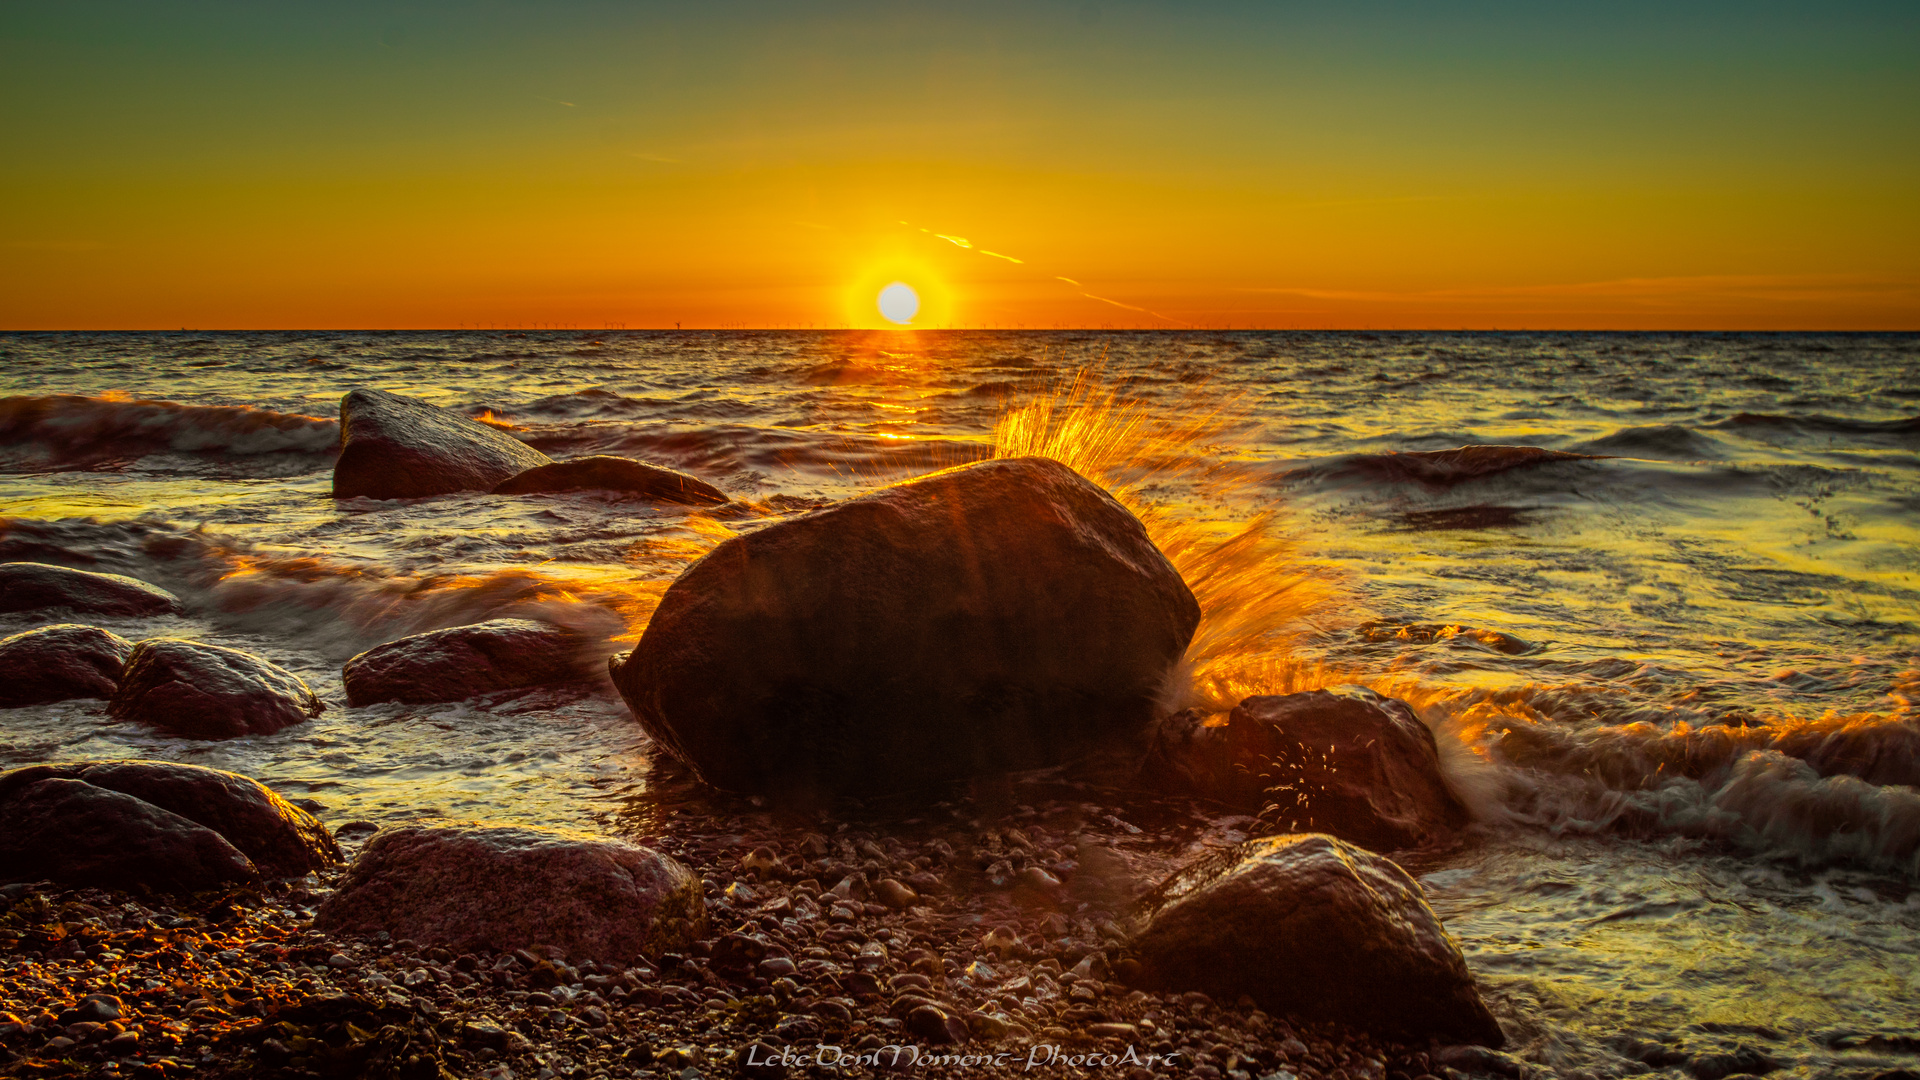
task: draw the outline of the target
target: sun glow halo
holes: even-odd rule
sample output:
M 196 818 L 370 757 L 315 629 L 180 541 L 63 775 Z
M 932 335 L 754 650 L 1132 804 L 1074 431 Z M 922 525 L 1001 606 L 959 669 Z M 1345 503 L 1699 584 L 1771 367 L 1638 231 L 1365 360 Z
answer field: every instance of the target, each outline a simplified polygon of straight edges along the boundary
M 909 325 L 920 308 L 920 298 L 912 287 L 903 282 L 895 281 L 884 287 L 878 295 L 877 302 L 880 313 L 891 322 L 901 325 Z

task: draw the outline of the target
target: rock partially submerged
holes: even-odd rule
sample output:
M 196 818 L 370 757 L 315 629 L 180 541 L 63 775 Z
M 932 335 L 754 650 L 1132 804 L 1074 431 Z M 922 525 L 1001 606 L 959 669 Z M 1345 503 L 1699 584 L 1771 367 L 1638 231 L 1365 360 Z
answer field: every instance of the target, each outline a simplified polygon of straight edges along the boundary
M 151 761 L 123 761 L 31 766 L 0 774 L 0 882 L 49 879 L 70 884 L 130 888 L 142 886 L 168 891 L 194 891 L 266 877 L 296 876 L 339 862 L 339 849 L 320 822 L 247 777 L 203 767 Z
M 347 393 L 341 403 L 341 452 L 334 469 L 333 494 L 336 498 L 365 497 L 381 499 L 416 498 L 469 490 L 486 491 L 528 469 L 551 463 L 552 459 L 505 433 L 430 403 L 380 390 L 360 388 Z
M 239 650 L 179 639 L 155 638 L 135 645 L 107 711 L 111 717 L 150 724 L 175 734 L 194 738 L 215 739 L 270 733 L 317 716 L 324 706 L 300 678 L 262 659 Z
M 727 540 L 686 571 L 670 586 L 635 651 L 614 669 L 616 685 L 650 734 L 712 785 L 789 796 L 905 790 L 954 778 L 1058 763 L 1095 745 L 1140 733 L 1152 719 L 1152 698 L 1167 668 L 1180 658 L 1199 621 L 1198 603 L 1138 520 L 1107 493 L 1056 461 L 1025 458 L 978 463 L 922 477 Z
M 717 505 L 729 501 L 727 495 L 710 484 L 686 473 L 626 458 L 611 456 L 593 456 L 536 466 L 507 479 L 492 489 L 495 494 L 524 494 L 592 489 L 626 492 L 650 499 L 687 505 Z
M 185 609 L 176 595 L 135 578 L 33 562 L 0 563 L 0 612 L 58 609 L 99 616 L 147 616 L 179 614 Z
M 1479 994 L 1459 950 L 1426 903 L 1416 882 L 1391 861 L 1322 834 L 1299 834 L 1249 842 L 1234 851 L 1184 869 L 1160 887 L 1149 917 L 1132 938 L 1143 987 L 1200 991 L 1225 1001 L 1249 994 L 1266 1012 L 1339 1022 L 1397 1039 L 1500 1046 L 1505 1038 Z
M 1161 727 L 1142 779 L 1211 798 L 1251 813 L 1266 812 L 1274 823 L 1287 828 L 1327 832 L 1378 851 L 1415 847 L 1443 839 L 1467 823 L 1468 814 L 1442 778 L 1435 738 L 1404 703 L 1361 687 L 1345 686 L 1288 695 L 1250 697 L 1233 710 L 1224 726 L 1205 727 L 1191 714 L 1172 718 Z
M 11 708 L 78 698 L 109 698 L 115 692 L 125 663 L 134 645 L 114 633 L 97 627 L 74 624 L 54 624 L 0 639 L 0 708 Z
M 533 827 L 401 827 L 379 833 L 367 845 L 336 892 L 316 913 L 314 927 L 328 932 L 367 935 L 379 932 L 460 951 L 506 951 L 537 946 L 556 947 L 569 957 L 621 963 L 685 948 L 708 933 L 701 881 L 674 859 L 632 844 Z
M 577 680 L 589 674 L 583 639 L 573 631 L 548 623 L 522 619 L 502 619 L 418 634 L 377 646 L 350 659 L 342 670 L 349 704 L 358 706 L 385 701 L 423 703 L 462 700 L 491 691 Z

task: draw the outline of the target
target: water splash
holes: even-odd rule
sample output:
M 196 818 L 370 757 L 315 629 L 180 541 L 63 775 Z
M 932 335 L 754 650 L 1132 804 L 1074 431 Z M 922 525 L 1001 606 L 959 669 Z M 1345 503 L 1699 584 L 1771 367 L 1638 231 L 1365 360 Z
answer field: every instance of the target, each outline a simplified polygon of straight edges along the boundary
M 1259 475 L 1234 456 L 1247 428 L 1247 410 L 1240 399 L 1195 387 L 1175 409 L 1127 397 L 1105 382 L 1099 368 L 1086 368 L 1064 384 L 1008 408 L 994 427 L 993 457 L 1043 456 L 1057 460 L 1100 484 L 1144 522 L 1150 536 L 1192 589 L 1202 611 L 1201 623 L 1183 658 L 1165 677 L 1158 705 L 1168 713 L 1191 707 L 1210 713 L 1225 712 L 1251 693 L 1271 692 L 1257 675 L 1309 636 L 1337 625 L 1352 607 L 1346 576 L 1333 567 L 1306 560 L 1288 531 L 1284 513 L 1271 509 L 1239 524 L 1209 516 L 1203 506 L 1252 502 Z M 1186 498 L 1162 499 L 1149 494 L 1184 488 Z

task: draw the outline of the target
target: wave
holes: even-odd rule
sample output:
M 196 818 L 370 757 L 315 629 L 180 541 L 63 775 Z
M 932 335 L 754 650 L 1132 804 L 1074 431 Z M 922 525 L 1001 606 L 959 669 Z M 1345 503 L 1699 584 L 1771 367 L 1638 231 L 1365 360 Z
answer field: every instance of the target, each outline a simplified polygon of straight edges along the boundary
M 1397 483 L 1417 482 L 1434 489 L 1444 489 L 1469 481 L 1518 469 L 1556 462 L 1592 459 L 1600 455 L 1579 453 L 1521 445 L 1468 444 L 1454 449 L 1352 455 L 1324 469 L 1335 474 L 1358 474 L 1374 479 Z
M 1687 836 L 1724 842 L 1749 850 L 1783 855 L 1811 864 L 1852 864 L 1920 876 L 1920 727 L 1906 701 L 1892 712 L 1695 727 L 1682 723 L 1666 728 L 1642 722 L 1581 732 L 1524 723 L 1509 727 L 1489 744 L 1504 770 L 1505 789 L 1490 808 L 1493 816 L 1559 831 Z
M 1866 445 L 1886 445 L 1907 446 L 1920 444 L 1920 416 L 1880 421 L 1861 420 L 1820 414 L 1778 414 L 1741 412 L 1705 427 L 1726 430 L 1755 439 L 1818 439 L 1822 440 L 1851 439 Z
M 893 476 L 902 471 L 929 471 L 987 457 L 991 450 L 981 444 L 957 439 L 911 439 L 847 433 L 823 433 L 742 425 L 709 426 L 694 430 L 638 429 L 614 424 L 552 429 L 533 434 L 528 444 L 557 458 L 597 453 L 633 457 L 678 468 L 706 478 L 742 473 L 800 473 L 843 478 Z
M 51 395 L 0 397 L 0 446 L 15 449 L 16 464 L 42 467 L 131 460 L 155 452 L 246 455 L 279 453 L 330 454 L 338 448 L 339 426 L 335 420 L 240 406 L 202 406 L 155 400 L 133 400 L 111 396 Z
M 1726 447 L 1718 441 L 1679 424 L 1625 428 L 1603 437 L 1576 444 L 1581 451 L 1596 455 L 1675 461 L 1695 461 L 1724 460 L 1729 457 Z
M 410 571 L 334 558 L 266 550 L 234 537 L 150 521 L 100 522 L 83 519 L 52 521 L 0 519 L 0 561 L 37 561 L 134 576 L 169 589 L 186 601 L 190 615 L 224 627 L 297 640 L 318 654 L 340 661 L 368 647 L 411 634 L 504 617 L 531 618 L 567 626 L 591 644 L 588 648 L 607 655 L 637 639 L 672 576 L 731 532 L 715 521 L 689 519 L 675 536 L 651 541 L 630 566 L 548 568 L 511 567 L 463 572 Z

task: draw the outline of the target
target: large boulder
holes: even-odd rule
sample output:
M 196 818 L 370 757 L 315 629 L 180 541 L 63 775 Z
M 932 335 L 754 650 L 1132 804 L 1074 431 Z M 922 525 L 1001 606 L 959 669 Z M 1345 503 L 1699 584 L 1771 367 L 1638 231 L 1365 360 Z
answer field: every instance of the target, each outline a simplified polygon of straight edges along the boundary
M 636 845 L 549 829 L 475 826 L 401 827 L 379 833 L 366 846 L 336 891 L 315 914 L 314 927 L 330 933 L 369 935 L 385 930 L 393 937 L 443 945 L 454 951 L 504 951 L 535 946 L 554 946 L 571 958 L 622 963 L 686 948 L 708 932 L 701 881 L 676 860 Z
M 575 680 L 588 675 L 585 641 L 576 632 L 548 623 L 522 619 L 502 619 L 422 633 L 380 645 L 349 659 L 342 670 L 348 701 L 353 707 L 385 701 L 424 703 L 462 700 L 491 691 Z
M 183 605 L 174 594 L 134 578 L 33 562 L 0 563 L 0 612 L 60 609 L 99 616 L 149 616 L 182 613 Z
M 139 798 L 70 778 L 31 775 L 29 768 L 0 777 L 0 883 L 49 879 L 67 884 L 123 888 L 145 886 L 167 892 L 189 892 L 258 879 L 252 861 L 217 832 Z
M 336 498 L 365 497 L 382 499 L 415 498 L 471 490 L 488 491 L 505 480 L 530 468 L 551 463 L 551 459 L 503 432 L 427 402 L 379 390 L 360 388 L 349 392 L 341 402 L 341 452 L 334 467 L 333 494 Z
M 1104 491 L 1057 461 L 1025 458 L 984 462 L 935 473 L 729 539 L 686 570 L 668 589 L 631 657 L 613 665 L 616 684 L 647 732 L 706 781 L 722 788 L 805 798 L 837 792 L 881 792 L 1003 770 L 1044 766 L 1146 728 L 1163 675 L 1183 654 L 1201 615 L 1193 595 L 1135 517 Z
M 136 644 L 122 673 L 120 686 L 107 705 L 109 716 L 145 723 L 191 738 L 214 739 L 271 733 L 319 715 L 324 707 L 302 679 L 260 658 L 235 649 L 178 639 L 154 638 Z
M 0 708 L 11 708 L 78 698 L 108 698 L 117 690 L 119 678 L 133 645 L 114 633 L 97 627 L 73 624 L 54 624 L 0 639 Z
M 1362 687 L 1344 686 L 1326 690 L 1245 699 L 1221 725 L 1207 726 L 1188 713 L 1162 723 L 1142 777 L 1146 782 L 1212 798 L 1250 813 L 1260 813 L 1289 830 L 1323 831 L 1379 851 L 1410 848 L 1445 839 L 1469 821 L 1467 811 L 1443 781 L 1435 738 L 1404 703 Z
M 1501 1046 L 1505 1038 L 1481 998 L 1459 950 L 1426 903 L 1417 883 L 1393 862 L 1324 834 L 1299 834 L 1254 841 L 1181 870 L 1160 887 L 1130 945 L 1141 966 L 1136 981 L 1145 988 L 1204 992 L 1223 1001 L 1249 994 L 1264 1010 L 1320 1021 L 1335 1021 L 1397 1039 Z
M 717 505 L 729 501 L 725 494 L 710 484 L 683 472 L 626 458 L 611 456 L 593 456 L 536 466 L 507 479 L 492 489 L 495 494 L 524 494 L 592 489 L 626 492 L 654 500 L 690 505 Z
M 215 832 L 244 854 L 261 874 L 272 877 L 294 877 L 341 862 L 341 852 L 326 826 L 255 780 L 235 773 L 199 766 L 156 761 L 128 760 L 39 766 L 46 776 L 79 780 L 93 786 L 137 798 Z

